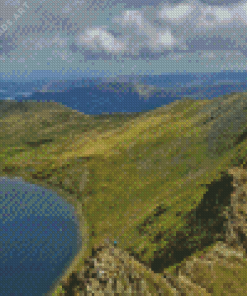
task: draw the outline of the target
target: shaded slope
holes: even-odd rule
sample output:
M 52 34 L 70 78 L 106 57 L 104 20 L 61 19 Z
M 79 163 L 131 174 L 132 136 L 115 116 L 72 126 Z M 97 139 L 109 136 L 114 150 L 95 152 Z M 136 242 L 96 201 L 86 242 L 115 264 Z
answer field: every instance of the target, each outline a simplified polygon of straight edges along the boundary
M 197 250 L 200 250 L 207 246 L 209 246 L 217 240 L 226 238 L 226 220 L 223 214 L 225 208 L 230 206 L 230 200 L 233 189 L 232 180 L 233 178 L 228 175 L 223 175 L 220 180 L 214 181 L 207 186 L 207 191 L 204 195 L 199 205 L 188 214 L 183 217 L 186 222 L 186 226 L 176 233 L 176 238 L 171 238 L 167 247 L 160 252 L 156 253 L 150 268 L 156 272 L 162 272 L 165 268 L 178 263 L 188 256 L 189 256 Z M 158 243 L 162 238 L 167 236 L 167 233 L 158 232 L 154 238 L 155 242 Z M 176 215 L 182 215 L 182 212 L 178 212 Z M 169 229 L 165 231 L 169 233 Z

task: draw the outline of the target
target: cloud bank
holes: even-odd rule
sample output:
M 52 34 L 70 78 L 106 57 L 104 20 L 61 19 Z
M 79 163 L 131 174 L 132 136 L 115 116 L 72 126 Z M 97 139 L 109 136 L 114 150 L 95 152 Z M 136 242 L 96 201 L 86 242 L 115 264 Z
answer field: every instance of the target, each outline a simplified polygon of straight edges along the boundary
M 156 61 L 160 59 L 172 61 L 187 61 L 190 56 L 193 63 L 208 60 L 223 65 L 226 60 L 236 64 L 236 59 L 244 61 L 247 55 L 247 1 L 218 1 L 204 0 L 168 1 L 108 0 L 104 1 L 74 0 L 70 2 L 63 0 L 26 1 L 26 6 L 19 0 L 9 0 L 4 2 L 4 9 L 0 11 L 0 37 L 2 48 L 0 52 L 1 60 L 6 59 L 18 60 L 13 53 L 20 53 L 22 59 L 26 60 L 25 54 L 31 59 L 36 60 L 37 54 L 44 64 L 45 56 L 52 58 L 58 58 L 69 63 L 94 61 L 98 62 L 114 60 L 123 63 L 127 61 Z M 14 23 L 13 17 L 21 7 L 26 10 Z M 8 25 L 8 20 L 12 20 L 13 25 Z M 8 26 L 7 30 L 2 29 L 4 24 Z

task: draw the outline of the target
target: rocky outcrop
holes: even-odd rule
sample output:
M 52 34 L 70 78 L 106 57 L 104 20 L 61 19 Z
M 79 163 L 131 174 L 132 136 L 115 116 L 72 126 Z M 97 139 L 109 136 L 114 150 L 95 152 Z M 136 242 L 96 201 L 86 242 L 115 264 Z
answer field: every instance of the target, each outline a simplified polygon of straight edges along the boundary
M 244 295 L 247 287 L 246 280 L 247 265 L 246 258 L 246 253 L 242 247 L 229 247 L 226 243 L 219 241 L 211 247 L 198 254 L 186 259 L 176 270 L 174 273 L 164 272 L 166 278 L 177 291 L 182 295 Z
M 238 168 L 229 169 L 229 173 L 233 175 L 233 182 L 234 190 L 231 196 L 231 206 L 228 212 L 229 217 L 228 218 L 227 235 L 226 239 L 228 244 L 233 245 L 243 246 L 247 251 L 247 174 L 246 170 Z
M 62 285 L 64 290 L 60 295 L 118 295 L 134 295 L 138 296 L 167 295 L 177 295 L 176 291 L 166 280 L 163 276 L 156 274 L 137 261 L 126 252 L 108 242 L 94 250 L 92 256 L 85 261 L 84 269 L 80 272 L 71 274 L 70 278 Z

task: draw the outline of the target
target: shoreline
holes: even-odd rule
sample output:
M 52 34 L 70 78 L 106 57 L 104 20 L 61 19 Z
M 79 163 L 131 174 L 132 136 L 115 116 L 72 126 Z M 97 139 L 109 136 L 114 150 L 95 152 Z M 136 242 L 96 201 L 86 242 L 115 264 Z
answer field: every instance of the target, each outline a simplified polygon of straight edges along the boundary
M 64 272 L 60 275 L 50 289 L 45 295 L 48 296 L 53 296 L 58 295 L 57 291 L 61 283 L 66 280 L 71 273 L 76 270 L 76 266 L 80 263 L 80 259 L 84 258 L 83 256 L 88 249 L 89 239 L 89 233 L 87 224 L 83 214 L 82 209 L 81 203 L 76 200 L 76 196 L 65 192 L 61 189 L 55 186 L 44 183 L 37 180 L 33 180 L 32 178 L 25 178 L 21 176 L 15 176 L 1 175 L 0 178 L 13 179 L 20 180 L 26 183 L 30 183 L 42 187 L 55 193 L 61 198 L 63 199 L 68 203 L 73 206 L 74 213 L 76 218 L 75 221 L 79 228 L 79 234 L 78 232 L 79 240 L 79 249 L 75 257 L 70 260 L 65 268 Z
M 45 296 L 54 296 L 59 295 L 57 291 L 62 282 L 64 282 L 74 270 L 76 270 L 77 265 L 81 262 L 80 259 L 83 260 L 84 258 L 83 256 L 88 249 L 89 239 L 89 232 L 86 220 L 83 215 L 80 203 L 75 200 L 71 204 L 71 200 L 65 196 L 70 194 L 65 193 L 63 197 L 59 190 L 53 190 L 62 198 L 63 198 L 69 203 L 73 206 L 78 223 L 80 235 L 79 239 L 80 241 L 80 247 L 78 252 L 75 257 L 70 260 L 72 261 L 70 261 L 62 274 L 56 281 Z M 73 203 L 77 203 L 76 205 Z M 70 197 L 72 197 L 71 194 Z

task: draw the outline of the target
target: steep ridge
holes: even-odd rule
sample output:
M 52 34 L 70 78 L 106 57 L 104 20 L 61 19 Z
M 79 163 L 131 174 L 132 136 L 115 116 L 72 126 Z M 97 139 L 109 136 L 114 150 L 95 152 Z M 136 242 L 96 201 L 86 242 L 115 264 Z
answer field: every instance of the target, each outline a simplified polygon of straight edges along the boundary
M 231 194 L 231 202 L 225 214 L 227 218 L 227 224 L 224 241 L 220 241 L 188 258 L 173 270 L 173 274 L 164 272 L 166 276 L 172 284 L 177 289 L 190 296 L 188 288 L 184 282 L 189 281 L 204 288 L 210 295 L 244 295 L 247 287 L 246 281 L 247 269 L 247 262 L 246 253 L 247 249 L 246 228 L 246 217 L 247 207 L 246 209 L 247 195 L 246 187 L 247 179 L 247 173 L 245 169 L 235 167 L 228 170 L 229 176 L 233 176 L 233 183 L 234 189 Z

